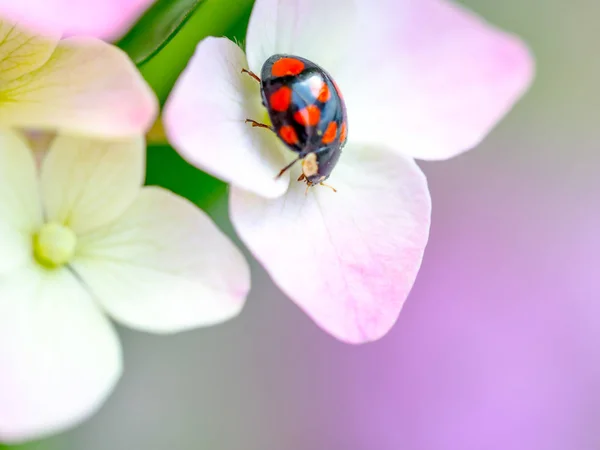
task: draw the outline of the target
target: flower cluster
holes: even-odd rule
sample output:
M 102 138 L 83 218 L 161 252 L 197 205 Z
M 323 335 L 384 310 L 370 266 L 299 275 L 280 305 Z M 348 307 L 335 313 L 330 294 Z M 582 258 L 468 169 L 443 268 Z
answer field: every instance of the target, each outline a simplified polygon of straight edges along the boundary
M 18 438 L 69 425 L 92 413 L 110 391 L 121 372 L 121 352 L 117 337 L 108 317 L 135 329 L 159 333 L 171 333 L 226 320 L 238 313 L 249 288 L 249 272 L 241 253 L 216 227 L 205 214 L 186 200 L 158 187 L 143 187 L 145 148 L 141 137 L 114 142 L 64 135 L 56 137 L 44 158 L 39 174 L 33 154 L 19 134 L 5 130 L 0 135 L 0 244 L 0 356 L 4 366 L 0 374 L 0 436 L 4 439 Z
M 440 0 L 256 0 L 247 32 L 245 51 L 228 39 L 213 37 L 203 40 L 173 90 L 163 112 L 168 141 L 191 163 L 230 184 L 230 217 L 240 238 L 285 294 L 331 335 L 350 344 L 377 340 L 392 328 L 417 276 L 429 234 L 431 203 L 427 182 L 415 159 L 438 160 L 453 157 L 476 146 L 528 88 L 533 74 L 533 61 L 522 42 L 455 4 Z M 143 187 L 145 152 L 143 136 L 157 114 L 156 98 L 124 53 L 99 39 L 118 36 L 152 1 L 139 0 L 92 2 L 77 0 L 0 0 L 0 30 L 0 345 L 0 441 L 19 441 L 63 429 L 90 415 L 105 399 L 122 371 L 120 345 L 109 318 L 136 329 L 165 334 L 221 322 L 239 313 L 250 287 L 248 265 L 239 251 L 199 208 L 160 187 Z M 348 119 L 347 142 L 328 181 L 338 192 L 316 186 L 306 190 L 299 164 L 277 177 L 281 169 L 297 158 L 270 127 L 251 127 L 246 121 L 265 122 L 267 115 L 259 84 L 244 72 L 259 74 L 267 58 L 279 54 L 300 56 L 326 69 L 344 97 Z M 56 136 L 37 161 L 22 130 L 50 131 Z M 70 38 L 58 39 L 65 29 Z
M 220 322 L 238 314 L 249 289 L 249 269 L 241 253 L 204 213 L 189 202 L 159 187 L 142 187 L 145 173 L 145 144 L 142 136 L 157 114 L 156 98 L 124 53 L 98 39 L 74 37 L 61 40 L 50 36 L 34 35 L 14 23 L 0 22 L 0 249 L 0 424 L 0 441 L 20 441 L 68 427 L 93 413 L 112 389 L 122 370 L 121 349 L 110 318 L 136 329 L 159 333 L 171 333 Z M 20 129 L 51 131 L 57 135 L 37 159 Z

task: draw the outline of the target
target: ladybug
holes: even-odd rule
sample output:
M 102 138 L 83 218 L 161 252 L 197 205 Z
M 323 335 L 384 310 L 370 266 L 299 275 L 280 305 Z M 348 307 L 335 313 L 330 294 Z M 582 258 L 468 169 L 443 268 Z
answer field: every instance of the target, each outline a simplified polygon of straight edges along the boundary
M 276 54 L 267 59 L 262 68 L 260 77 L 245 69 L 241 70 L 260 82 L 262 101 L 267 110 L 272 126 L 262 124 L 250 119 L 245 120 L 254 126 L 271 129 L 288 148 L 298 154 L 297 158 L 279 172 L 280 176 L 298 161 L 302 160 L 302 173 L 297 181 L 306 181 L 308 187 L 318 184 L 328 186 L 323 183 L 330 175 L 341 155 L 342 149 L 347 139 L 347 115 L 344 100 L 337 85 L 329 74 L 318 65 L 304 58 L 285 54 Z

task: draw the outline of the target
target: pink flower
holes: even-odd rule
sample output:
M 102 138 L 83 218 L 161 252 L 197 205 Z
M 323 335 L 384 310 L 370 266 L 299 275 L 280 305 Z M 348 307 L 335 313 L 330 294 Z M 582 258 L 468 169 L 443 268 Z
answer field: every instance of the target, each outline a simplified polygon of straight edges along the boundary
M 526 90 L 533 76 L 533 62 L 525 46 L 516 38 L 497 29 L 459 6 L 440 0 L 257 0 L 249 23 L 245 53 L 228 39 L 209 38 L 201 42 L 166 105 L 165 124 L 172 143 L 190 162 L 232 184 L 230 203 L 231 219 L 242 240 L 270 274 L 275 283 L 325 330 L 345 342 L 358 343 L 379 339 L 392 327 L 415 280 L 428 238 L 431 205 L 426 180 L 413 158 L 434 160 L 450 158 L 477 145 Z M 305 184 L 296 182 L 299 166 L 275 180 L 278 171 L 295 157 L 270 130 L 251 128 L 244 119 L 265 120 L 266 112 L 261 102 L 258 84 L 240 70 L 245 67 L 258 74 L 269 56 L 284 53 L 304 57 L 326 69 L 337 82 L 345 99 L 348 116 L 348 141 L 328 182 L 339 192 L 316 186 L 305 196 Z
M 46 33 L 63 32 L 68 35 L 80 35 L 98 37 L 104 39 L 113 39 L 118 37 L 156 0 L 99 0 L 95 1 L 81 0 L 0 0 L 0 16 L 20 23 L 37 31 Z

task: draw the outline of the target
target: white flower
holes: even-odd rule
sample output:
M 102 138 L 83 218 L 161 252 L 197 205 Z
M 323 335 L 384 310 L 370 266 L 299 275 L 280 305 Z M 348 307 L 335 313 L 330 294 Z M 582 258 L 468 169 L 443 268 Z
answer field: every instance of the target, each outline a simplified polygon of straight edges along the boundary
M 0 135 L 0 332 L 0 441 L 17 441 L 41 436 L 71 426 L 93 413 L 111 391 L 122 370 L 121 351 L 117 335 L 108 317 L 135 329 L 159 333 L 171 333 L 220 322 L 230 318 L 240 311 L 249 288 L 249 271 L 243 256 L 204 214 L 188 201 L 158 187 L 143 187 L 145 143 L 140 139 L 111 143 L 61 135 L 56 138 L 45 158 L 39 176 L 32 153 L 18 134 L 4 130 Z
M 165 123 L 170 141 L 191 163 L 231 183 L 230 217 L 242 240 L 271 275 L 276 284 L 326 330 L 343 341 L 357 343 L 378 339 L 392 327 L 418 273 L 429 230 L 430 200 L 426 180 L 413 158 L 436 160 L 452 157 L 477 145 L 526 90 L 533 76 L 533 63 L 525 46 L 516 38 L 498 30 L 462 8 L 442 0 L 256 0 L 246 39 L 246 53 L 227 39 L 208 38 L 199 44 L 195 55 L 178 82 L 166 106 Z M 317 186 L 304 196 L 305 184 L 296 182 L 300 166 L 276 180 L 277 172 L 295 157 L 271 131 L 249 127 L 245 118 L 265 122 L 266 111 L 261 104 L 258 84 L 240 70 L 246 68 L 260 75 L 263 63 L 274 54 L 289 54 L 309 59 L 329 72 L 340 88 L 346 102 L 348 118 L 348 142 L 328 182 L 339 192 Z

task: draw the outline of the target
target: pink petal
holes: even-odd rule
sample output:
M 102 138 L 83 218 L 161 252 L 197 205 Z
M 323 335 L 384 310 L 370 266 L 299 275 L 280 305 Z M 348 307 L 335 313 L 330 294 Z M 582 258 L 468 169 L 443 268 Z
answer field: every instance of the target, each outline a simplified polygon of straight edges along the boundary
M 354 2 L 345 0 L 256 0 L 248 27 L 246 49 L 250 68 L 258 73 L 268 57 L 280 53 L 302 56 L 331 70 L 347 57 L 351 48 L 349 38 L 356 29 L 356 10 Z
M 428 237 L 430 217 L 430 199 L 425 178 L 414 161 L 375 147 L 348 145 L 328 182 L 339 190 L 336 194 L 326 187 L 316 186 L 306 196 L 304 183 L 293 181 L 286 195 L 273 201 L 233 188 L 230 203 L 231 219 L 242 240 L 270 274 L 276 284 L 324 329 L 341 340 L 352 343 L 360 343 L 379 339 L 392 327 L 414 282 Z
M 287 174 L 279 179 L 274 178 L 286 164 L 281 151 L 282 145 L 269 129 L 252 128 L 244 119 L 253 119 L 263 123 L 267 116 L 260 100 L 260 84 L 240 71 L 248 65 L 243 51 L 235 44 L 227 39 L 210 37 L 201 42 L 186 69 L 177 82 L 165 107 L 164 122 L 167 134 L 172 145 L 192 164 L 228 182 L 267 197 L 277 197 L 285 192 L 289 179 Z
M 95 1 L 83 0 L 0 0 L 0 14 L 5 18 L 17 21 L 38 32 L 63 32 L 68 35 L 77 35 L 92 36 L 107 39 L 113 39 L 122 35 L 143 12 L 152 4 L 155 0 L 99 0 Z
M 360 4 L 360 37 L 355 43 L 355 55 L 336 76 L 346 100 L 349 116 L 349 138 L 360 141 L 385 143 L 417 158 L 430 159 L 445 159 L 456 155 L 477 145 L 523 94 L 532 80 L 534 65 L 528 50 L 519 39 L 497 29 L 462 7 L 440 0 L 383 0 L 375 2 L 363 0 Z

